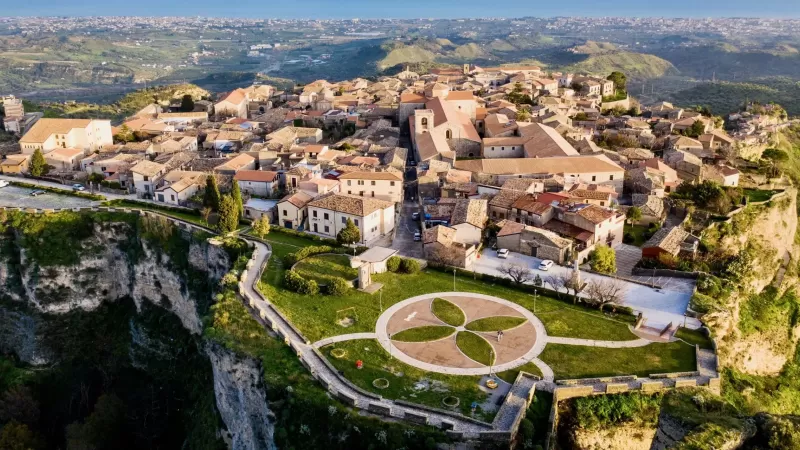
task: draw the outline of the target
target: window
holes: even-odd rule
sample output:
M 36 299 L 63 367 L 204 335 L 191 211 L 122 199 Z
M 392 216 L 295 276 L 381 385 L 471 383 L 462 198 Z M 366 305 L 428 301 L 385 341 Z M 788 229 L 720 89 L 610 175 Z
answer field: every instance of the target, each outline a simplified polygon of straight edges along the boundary
M 329 233 L 329 226 L 325 226 L 324 229 L 325 233 Z
M 604 202 L 602 200 L 600 203 L 600 206 L 604 206 Z
M 351 184 L 351 180 L 347 180 L 347 185 L 350 186 Z
M 428 124 L 428 120 L 427 118 L 423 118 L 421 119 L 421 123 L 423 126 L 427 126 Z
M 348 190 L 348 194 L 352 194 L 352 191 L 350 190 Z
M 287 210 L 284 209 L 282 212 L 283 217 L 284 216 L 285 216 L 289 215 L 287 214 Z
M 354 219 L 354 224 L 355 226 L 359 226 L 359 221 L 358 219 Z
M 174 195 L 170 195 L 171 199 L 171 201 L 175 201 L 175 197 Z
M 149 181 L 149 177 L 148 176 L 144 176 L 143 179 L 143 181 Z
M 501 147 L 501 151 L 504 151 L 504 147 L 505 146 Z
M 324 220 L 329 220 L 329 215 L 328 213 L 324 213 Z
M 371 181 L 371 185 L 374 186 L 376 185 L 376 181 L 372 180 L 374 181 Z
M 317 211 L 315 210 L 312 212 L 312 216 L 315 218 L 317 218 Z
M 394 181 L 390 181 L 390 186 L 395 186 L 395 182 Z
M 447 130 L 446 133 L 446 139 L 452 139 L 452 132 L 451 130 Z
M 347 219 L 346 217 L 342 217 L 341 220 L 342 224 L 346 224 Z
M 364 180 L 358 180 L 358 185 L 364 185 Z
M 372 197 L 375 197 L 375 191 L 372 191 L 371 194 Z
M 592 177 L 592 181 L 596 181 L 596 177 L 594 174 Z
M 610 175 L 609 181 L 610 180 L 612 180 L 613 182 L 614 178 L 614 175 Z

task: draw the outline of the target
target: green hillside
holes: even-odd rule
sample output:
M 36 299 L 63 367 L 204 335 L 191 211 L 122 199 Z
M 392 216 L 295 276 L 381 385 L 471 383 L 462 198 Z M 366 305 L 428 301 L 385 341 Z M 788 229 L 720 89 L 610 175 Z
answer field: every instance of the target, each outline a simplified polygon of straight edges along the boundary
M 474 43 L 463 45 L 456 48 L 453 52 L 453 57 L 465 59 L 475 59 L 491 57 L 491 55 L 488 55 L 478 44 Z
M 703 83 L 671 94 L 670 98 L 673 103 L 684 106 L 702 105 L 710 107 L 712 111 L 721 114 L 736 111 L 747 101 L 757 101 L 763 103 L 775 102 L 782 105 L 792 117 L 800 114 L 800 83 L 787 77 L 775 77 L 753 80 L 749 82 L 729 82 Z
M 382 70 L 399 65 L 411 63 L 425 63 L 434 62 L 436 55 L 432 52 L 416 45 L 401 45 L 394 48 L 389 51 L 384 58 L 377 62 L 377 66 L 378 70 Z
M 168 105 L 172 99 L 179 99 L 186 95 L 192 95 L 194 100 L 198 100 L 211 97 L 209 92 L 193 84 L 185 83 L 187 84 L 181 84 L 157 86 L 151 88 L 134 91 L 127 94 L 117 102 L 120 108 L 125 111 L 134 112 L 151 103 L 158 103 L 164 105 Z
M 606 75 L 614 71 L 620 71 L 624 73 L 630 78 L 656 78 L 677 73 L 677 69 L 669 62 L 654 55 L 622 51 L 595 55 L 577 63 L 564 67 L 564 71 L 580 73 L 584 72 L 593 74 Z
M 604 42 L 588 41 L 584 44 L 573 48 L 576 53 L 591 55 L 601 54 L 616 51 L 617 47 L 613 44 Z

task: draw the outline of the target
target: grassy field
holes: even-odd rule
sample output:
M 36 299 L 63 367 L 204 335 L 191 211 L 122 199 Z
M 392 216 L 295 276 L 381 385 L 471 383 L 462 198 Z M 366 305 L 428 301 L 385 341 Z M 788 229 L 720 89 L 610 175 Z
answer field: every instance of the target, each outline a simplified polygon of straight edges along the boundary
M 445 299 L 435 298 L 432 303 L 431 308 L 434 315 L 445 323 L 452 326 L 462 326 L 465 321 L 465 315 L 459 307 Z
M 688 345 L 682 342 L 675 342 L 664 344 L 655 343 L 643 347 L 615 349 L 609 348 L 548 344 L 543 352 L 539 357 L 553 369 L 556 379 L 568 379 L 628 375 L 646 376 L 657 373 L 692 371 L 696 369 L 695 349 L 693 345 Z
M 542 377 L 542 374 L 538 367 L 532 362 L 529 362 L 525 364 L 514 369 L 508 370 L 497 374 L 498 377 L 509 383 L 513 383 L 518 375 L 520 371 L 523 371 L 535 375 Z
M 459 349 L 469 358 L 485 365 L 490 365 L 494 363 L 496 355 L 492 347 L 483 337 L 471 332 L 461 331 L 456 336 L 456 342 Z
M 472 331 L 487 332 L 503 330 L 507 330 L 518 326 L 526 321 L 526 318 L 516 317 L 510 317 L 499 316 L 495 317 L 490 317 L 474 321 L 466 325 L 465 329 Z
M 744 192 L 747 197 L 748 202 L 761 202 L 769 200 L 777 191 L 768 190 L 748 189 L 744 189 Z
M 322 284 L 326 284 L 331 277 L 339 277 L 349 281 L 358 277 L 358 270 L 350 267 L 350 259 L 344 255 L 338 255 L 327 254 L 309 257 L 299 262 L 293 269 L 305 278 L 314 280 Z
M 691 330 L 687 328 L 679 328 L 676 333 L 675 337 L 682 340 L 691 345 L 699 345 L 703 349 L 713 349 L 713 345 L 711 339 L 699 330 Z
M 392 340 L 403 342 L 429 342 L 438 340 L 452 335 L 456 330 L 455 328 L 447 326 L 423 326 L 408 329 L 397 333 L 392 336 Z
M 483 403 L 487 395 L 478 389 L 479 376 L 456 376 L 427 372 L 405 364 L 393 358 L 374 340 L 354 340 L 325 346 L 321 351 L 335 367 L 343 373 L 345 377 L 359 387 L 391 399 L 400 399 L 443 409 L 442 400 L 446 397 L 453 395 L 460 399 L 459 412 L 469 416 L 471 402 Z M 374 388 L 373 381 L 379 378 L 389 379 L 389 386 L 384 389 Z M 346 350 L 346 355 L 340 360 L 329 355 L 334 348 L 340 348 Z M 485 413 L 476 418 L 490 420 L 494 413 Z M 363 363 L 363 369 L 357 369 L 355 363 L 360 359 Z

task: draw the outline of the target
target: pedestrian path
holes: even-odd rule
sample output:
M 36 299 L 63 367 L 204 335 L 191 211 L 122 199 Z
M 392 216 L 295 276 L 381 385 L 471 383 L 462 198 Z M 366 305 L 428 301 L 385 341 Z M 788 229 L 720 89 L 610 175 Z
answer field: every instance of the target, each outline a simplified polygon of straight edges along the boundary
M 607 341 L 562 337 L 546 336 L 547 343 L 568 345 L 581 346 L 612 348 L 632 348 L 643 347 L 654 342 L 652 341 L 642 338 L 638 339 L 625 341 Z

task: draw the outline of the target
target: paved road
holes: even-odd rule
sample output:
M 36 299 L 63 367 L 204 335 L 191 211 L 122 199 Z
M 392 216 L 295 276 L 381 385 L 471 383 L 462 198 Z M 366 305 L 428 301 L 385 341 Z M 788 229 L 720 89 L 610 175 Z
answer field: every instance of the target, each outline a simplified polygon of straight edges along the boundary
M 8 207 L 15 207 L 45 209 L 54 209 L 84 207 L 92 206 L 98 203 L 100 203 L 89 199 L 65 195 L 61 195 L 49 192 L 35 197 L 29 196 L 34 189 L 11 186 L 0 188 L 0 205 Z
M 419 212 L 419 205 L 415 202 L 405 202 L 402 207 L 401 215 L 396 225 L 397 229 L 394 240 L 391 245 L 391 248 L 397 250 L 403 255 L 418 258 L 424 258 L 423 249 L 421 241 L 413 241 L 414 232 L 420 231 L 419 225 L 419 221 L 414 221 L 411 215 L 415 212 Z
M 687 309 L 691 295 L 691 291 L 661 289 L 657 290 L 638 284 L 620 280 L 624 284 L 625 289 L 623 305 L 630 307 L 637 311 L 642 312 L 647 321 L 648 326 L 663 327 L 670 323 L 683 324 L 685 319 L 686 326 L 695 329 L 702 325 L 698 320 L 690 318 L 686 319 L 684 315 Z M 538 267 L 541 260 L 537 258 L 510 252 L 508 259 L 504 260 L 497 257 L 494 251 L 487 248 L 473 266 L 467 269 L 477 272 L 502 277 L 506 277 L 498 269 L 505 263 L 518 263 L 530 268 L 545 281 L 549 275 L 567 272 L 571 272 L 571 268 L 555 265 L 547 272 L 539 271 Z M 587 282 L 593 280 L 604 280 L 608 277 L 582 271 L 582 279 Z

